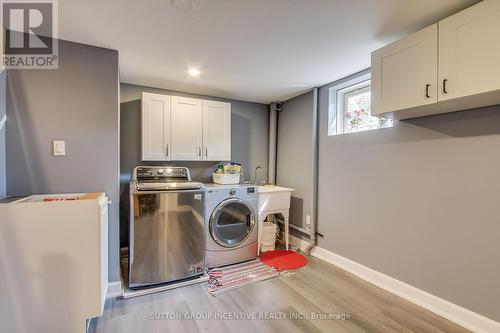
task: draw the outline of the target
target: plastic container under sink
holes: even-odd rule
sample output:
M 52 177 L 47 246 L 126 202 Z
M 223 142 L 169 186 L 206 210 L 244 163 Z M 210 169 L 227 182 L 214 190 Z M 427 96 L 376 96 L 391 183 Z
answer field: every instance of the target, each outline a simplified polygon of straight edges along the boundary
M 231 184 L 239 184 L 240 180 L 240 174 L 220 174 L 214 173 L 212 174 L 213 178 L 213 182 L 216 184 L 226 185 Z
M 271 251 L 275 250 L 275 246 L 277 233 L 277 225 L 273 223 L 268 222 L 264 222 L 263 227 L 262 233 L 261 248 L 261 252 L 264 252 Z

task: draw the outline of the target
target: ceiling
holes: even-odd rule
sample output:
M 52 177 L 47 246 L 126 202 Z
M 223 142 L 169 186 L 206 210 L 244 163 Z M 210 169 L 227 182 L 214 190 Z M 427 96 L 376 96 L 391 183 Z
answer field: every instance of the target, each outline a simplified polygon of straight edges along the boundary
M 147 1 L 127 0 L 59 0 L 59 38 L 119 50 L 121 82 L 257 102 L 283 101 L 310 89 L 347 76 L 370 66 L 370 52 L 397 39 L 406 34 L 417 30 L 479 1 L 477 0 L 213 0 L 151 0 Z M 202 74 L 197 78 L 187 75 L 188 68 L 198 68 Z

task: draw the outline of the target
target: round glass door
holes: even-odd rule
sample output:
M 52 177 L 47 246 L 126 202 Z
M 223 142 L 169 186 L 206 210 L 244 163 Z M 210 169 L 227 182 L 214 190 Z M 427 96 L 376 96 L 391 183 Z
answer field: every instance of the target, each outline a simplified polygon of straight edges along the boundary
M 255 219 L 253 211 L 244 201 L 237 199 L 227 199 L 218 205 L 212 215 L 210 221 L 210 233 L 215 242 L 224 247 L 234 247 L 241 244 L 250 236 L 255 224 Z

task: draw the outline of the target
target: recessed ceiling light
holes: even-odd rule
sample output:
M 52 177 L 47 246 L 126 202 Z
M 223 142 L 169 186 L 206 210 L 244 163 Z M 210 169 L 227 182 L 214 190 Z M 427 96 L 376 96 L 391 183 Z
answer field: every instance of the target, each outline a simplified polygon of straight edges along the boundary
M 197 77 L 201 74 L 200 70 L 195 68 L 192 68 L 188 70 L 188 73 L 190 76 Z
M 194 10 L 196 6 L 196 4 L 195 0 L 171 0 L 171 3 L 172 7 L 179 9 L 186 10 Z

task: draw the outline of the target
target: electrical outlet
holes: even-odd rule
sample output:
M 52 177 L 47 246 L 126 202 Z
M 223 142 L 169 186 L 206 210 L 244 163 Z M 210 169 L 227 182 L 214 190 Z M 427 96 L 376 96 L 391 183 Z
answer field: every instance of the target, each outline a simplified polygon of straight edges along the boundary
M 311 220 L 310 215 L 306 215 L 306 229 L 311 229 Z

